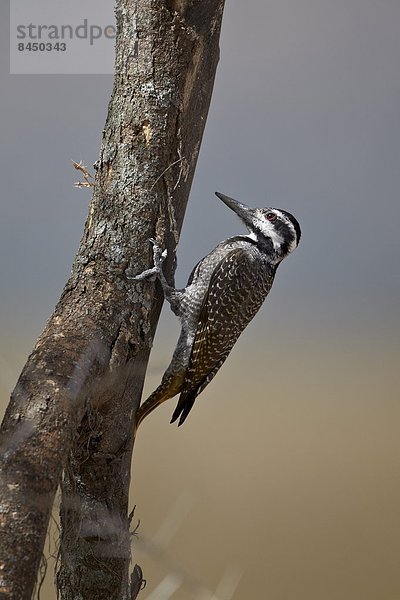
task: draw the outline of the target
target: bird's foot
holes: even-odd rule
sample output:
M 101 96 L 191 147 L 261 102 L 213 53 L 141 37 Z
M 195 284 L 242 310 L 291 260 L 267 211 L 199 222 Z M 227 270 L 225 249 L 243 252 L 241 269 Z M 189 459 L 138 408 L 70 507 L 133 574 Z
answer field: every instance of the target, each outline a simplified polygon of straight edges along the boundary
M 154 238 L 149 238 L 149 240 L 153 246 L 153 257 L 154 267 L 150 268 L 135 276 L 129 276 L 128 279 L 133 280 L 140 281 L 150 277 L 154 278 L 158 276 L 163 276 L 162 265 L 167 256 L 167 250 L 161 251 L 160 247 Z

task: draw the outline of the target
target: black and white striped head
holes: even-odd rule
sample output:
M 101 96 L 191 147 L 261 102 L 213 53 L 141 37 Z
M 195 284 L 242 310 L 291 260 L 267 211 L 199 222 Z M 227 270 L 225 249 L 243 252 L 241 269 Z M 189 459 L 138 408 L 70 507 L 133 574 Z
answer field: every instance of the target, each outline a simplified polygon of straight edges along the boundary
M 251 208 L 239 202 L 220 193 L 215 194 L 230 208 L 237 214 L 249 230 L 250 237 L 258 242 L 261 246 L 265 246 L 269 252 L 275 255 L 276 259 L 281 260 L 297 248 L 301 237 L 301 232 L 299 224 L 295 217 L 290 213 L 282 209 L 272 208 Z

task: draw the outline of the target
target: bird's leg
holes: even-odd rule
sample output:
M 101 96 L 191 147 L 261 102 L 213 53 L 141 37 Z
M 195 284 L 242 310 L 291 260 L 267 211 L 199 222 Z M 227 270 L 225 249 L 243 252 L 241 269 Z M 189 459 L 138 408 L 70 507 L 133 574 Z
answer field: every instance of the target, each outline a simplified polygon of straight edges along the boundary
M 139 281 L 151 277 L 153 278 L 158 277 L 163 285 L 169 286 L 166 280 L 162 269 L 162 265 L 164 261 L 167 256 L 167 251 L 166 249 L 162 252 L 160 247 L 154 238 L 149 239 L 153 246 L 153 259 L 154 265 L 152 268 L 145 270 L 141 273 L 135 276 L 128 276 L 128 279 Z
M 153 258 L 154 266 L 133 277 L 128 276 L 128 279 L 136 281 L 141 281 L 147 278 L 158 278 L 162 286 L 165 299 L 169 302 L 174 313 L 179 317 L 179 302 L 182 296 L 182 292 L 169 285 L 163 272 L 162 265 L 167 256 L 167 250 L 162 251 L 155 239 L 151 238 L 149 240 L 153 246 Z

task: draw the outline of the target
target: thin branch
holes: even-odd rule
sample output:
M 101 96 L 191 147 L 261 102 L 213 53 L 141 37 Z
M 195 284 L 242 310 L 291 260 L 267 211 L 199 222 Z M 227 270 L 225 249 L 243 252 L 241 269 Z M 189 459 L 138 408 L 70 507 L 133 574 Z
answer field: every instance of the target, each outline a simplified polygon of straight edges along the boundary
M 73 164 L 74 168 L 82 173 L 84 178 L 84 182 L 80 181 L 74 183 L 74 186 L 78 188 L 90 188 L 94 187 L 95 184 L 93 180 L 93 176 L 89 173 L 86 166 L 81 161 L 78 163 L 71 159 Z
M 163 170 L 163 171 L 157 178 L 150 189 L 150 191 L 152 191 L 158 182 L 162 178 L 165 173 L 175 165 L 181 162 L 182 162 L 182 158 L 180 157 Z

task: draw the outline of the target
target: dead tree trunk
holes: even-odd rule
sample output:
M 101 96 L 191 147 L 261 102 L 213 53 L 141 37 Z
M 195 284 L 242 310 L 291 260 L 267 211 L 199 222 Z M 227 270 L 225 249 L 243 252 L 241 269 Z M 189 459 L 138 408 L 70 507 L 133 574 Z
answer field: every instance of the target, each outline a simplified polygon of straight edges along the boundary
M 126 277 L 148 267 L 153 255 L 147 238 L 154 237 L 169 251 L 166 269 L 172 276 L 174 256 L 207 115 L 218 57 L 218 43 L 224 0 L 117 0 L 116 73 L 96 176 L 94 193 L 81 245 L 70 278 L 55 309 L 26 364 L 13 393 L 1 428 L 0 489 L 0 593 L 12 599 L 31 598 L 54 498 L 63 471 L 61 566 L 57 577 L 61 598 L 132 598 L 136 592 L 129 589 L 130 542 L 128 508 L 129 475 L 133 443 L 132 422 L 139 403 L 149 353 L 162 301 L 161 293 L 154 294 L 154 285 L 147 282 L 134 283 Z

